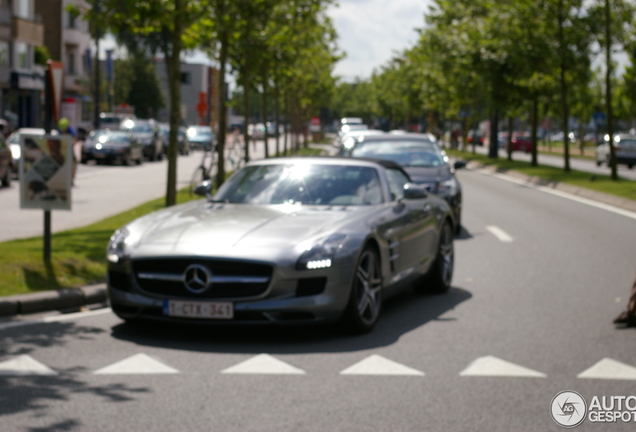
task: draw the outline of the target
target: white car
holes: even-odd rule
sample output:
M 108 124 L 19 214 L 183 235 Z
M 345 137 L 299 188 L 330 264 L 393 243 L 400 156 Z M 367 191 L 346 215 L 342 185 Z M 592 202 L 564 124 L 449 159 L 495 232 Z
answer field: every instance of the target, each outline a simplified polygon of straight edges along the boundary
M 631 170 L 636 164 L 636 135 L 624 134 L 617 134 L 614 138 L 614 146 L 616 159 L 616 163 L 626 165 Z M 610 159 L 609 136 L 605 134 L 604 142 L 596 147 L 596 165 L 600 167 L 602 163 L 606 163 L 607 166 L 610 166 Z

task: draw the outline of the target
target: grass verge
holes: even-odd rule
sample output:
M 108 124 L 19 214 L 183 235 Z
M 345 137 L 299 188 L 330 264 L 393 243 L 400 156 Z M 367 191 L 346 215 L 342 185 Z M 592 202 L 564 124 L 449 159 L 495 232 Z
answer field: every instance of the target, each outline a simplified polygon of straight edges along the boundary
M 52 235 L 51 265 L 45 265 L 42 258 L 43 248 L 43 238 L 39 237 L 9 241 L 0 243 L 0 296 L 28 293 L 45 290 L 79 287 L 106 281 L 106 267 L 105 250 L 108 240 L 115 230 L 136 218 L 156 210 L 164 208 L 165 198 L 159 198 L 114 216 L 110 217 L 88 226 L 61 232 Z M 181 203 L 200 198 L 189 193 L 188 188 L 184 188 L 177 193 L 177 202 Z
M 494 166 L 501 172 L 512 170 L 531 176 L 535 176 L 550 182 L 558 182 L 589 189 L 629 199 L 636 200 L 636 182 L 621 178 L 617 181 L 612 181 L 609 176 L 594 174 L 573 170 L 568 173 L 564 173 L 563 169 L 544 165 L 540 165 L 536 167 L 532 167 L 529 162 L 517 161 L 509 161 L 504 158 L 492 159 L 484 155 L 476 154 L 449 149 L 445 149 L 446 153 L 450 156 L 458 157 L 467 160 L 473 160 L 488 166 Z

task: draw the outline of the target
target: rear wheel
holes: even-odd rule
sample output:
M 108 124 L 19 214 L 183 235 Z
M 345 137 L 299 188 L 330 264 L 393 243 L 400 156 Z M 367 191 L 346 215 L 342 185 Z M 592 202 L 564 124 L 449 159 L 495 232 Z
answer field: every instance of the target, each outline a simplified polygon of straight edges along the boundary
M 1 181 L 2 186 L 5 187 L 10 187 L 11 183 L 11 170 L 8 166 L 4 177 Z
M 446 221 L 440 233 L 440 241 L 436 258 L 429 272 L 422 280 L 418 281 L 414 288 L 417 292 L 424 293 L 444 293 L 450 289 L 454 265 L 454 258 L 453 235 L 451 224 Z
M 382 282 L 379 257 L 374 247 L 366 246 L 359 258 L 355 269 L 355 273 L 348 304 L 343 317 L 347 324 L 349 329 L 357 333 L 362 333 L 370 331 L 375 325 L 378 319 L 380 313 L 382 301 Z
M 198 185 L 202 183 L 204 181 L 209 179 L 209 177 L 204 167 L 203 166 L 199 166 L 195 171 L 192 178 L 190 185 L 190 194 L 194 194 L 194 191 Z

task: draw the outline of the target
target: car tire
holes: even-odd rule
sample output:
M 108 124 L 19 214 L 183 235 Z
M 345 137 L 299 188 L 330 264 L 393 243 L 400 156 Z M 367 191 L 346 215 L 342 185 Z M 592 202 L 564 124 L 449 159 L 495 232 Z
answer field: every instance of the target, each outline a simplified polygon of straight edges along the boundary
M 133 164 L 132 158 L 130 153 L 126 153 L 123 157 L 122 155 L 122 165 L 127 166 L 132 166 Z
M 441 294 L 450 290 L 454 265 L 454 258 L 453 235 L 451 224 L 449 222 L 445 222 L 440 233 L 440 239 L 437 254 L 435 260 L 428 274 L 424 276 L 421 280 L 417 282 L 414 288 L 417 292 L 422 293 Z
M 143 153 L 142 153 L 140 157 L 136 160 L 136 164 L 138 165 L 142 165 L 144 160 Z
M 363 250 L 359 257 L 355 267 L 349 300 L 343 316 L 347 329 L 354 333 L 365 333 L 371 331 L 377 322 L 381 310 L 382 300 L 382 279 L 380 262 L 378 252 L 374 247 L 367 245 Z
M 627 165 L 628 169 L 631 169 L 629 170 L 633 169 L 634 165 L 635 164 L 629 164 Z

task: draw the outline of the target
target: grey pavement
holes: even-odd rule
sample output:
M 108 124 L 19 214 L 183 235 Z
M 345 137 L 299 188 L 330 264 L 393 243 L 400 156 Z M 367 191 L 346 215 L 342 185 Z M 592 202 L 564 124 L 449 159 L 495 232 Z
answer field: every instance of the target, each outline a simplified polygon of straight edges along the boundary
M 117 431 L 121 430 L 174 431 L 503 431 L 561 431 L 549 415 L 550 400 L 561 390 L 575 390 L 590 401 L 593 396 L 635 395 L 634 377 L 577 378 L 579 374 L 606 359 L 622 363 L 627 370 L 636 369 L 635 329 L 616 329 L 610 322 L 624 308 L 636 267 L 636 220 L 477 171 L 463 169 L 457 173 L 464 189 L 464 228 L 455 242 L 456 264 L 452 290 L 445 295 L 419 296 L 409 291 L 385 303 L 380 321 L 373 333 L 360 336 L 345 335 L 337 328 L 247 328 L 243 329 L 149 325 L 137 327 L 127 326 L 106 309 L 76 316 L 41 318 L 32 324 L 0 328 L 0 367 L 18 359 L 38 362 L 54 376 L 0 376 L 0 429 L 14 431 Z M 371 356 L 379 356 L 424 373 L 420 375 L 344 375 L 340 372 Z M 228 369 L 247 361 L 263 361 L 263 353 L 296 369 L 296 373 L 228 373 Z M 536 371 L 535 376 L 509 376 L 499 370 L 471 376 L 469 367 L 496 358 Z M 634 431 L 634 423 L 596 424 L 586 420 L 576 431 Z M 512 241 L 502 241 L 494 232 L 506 232 Z

